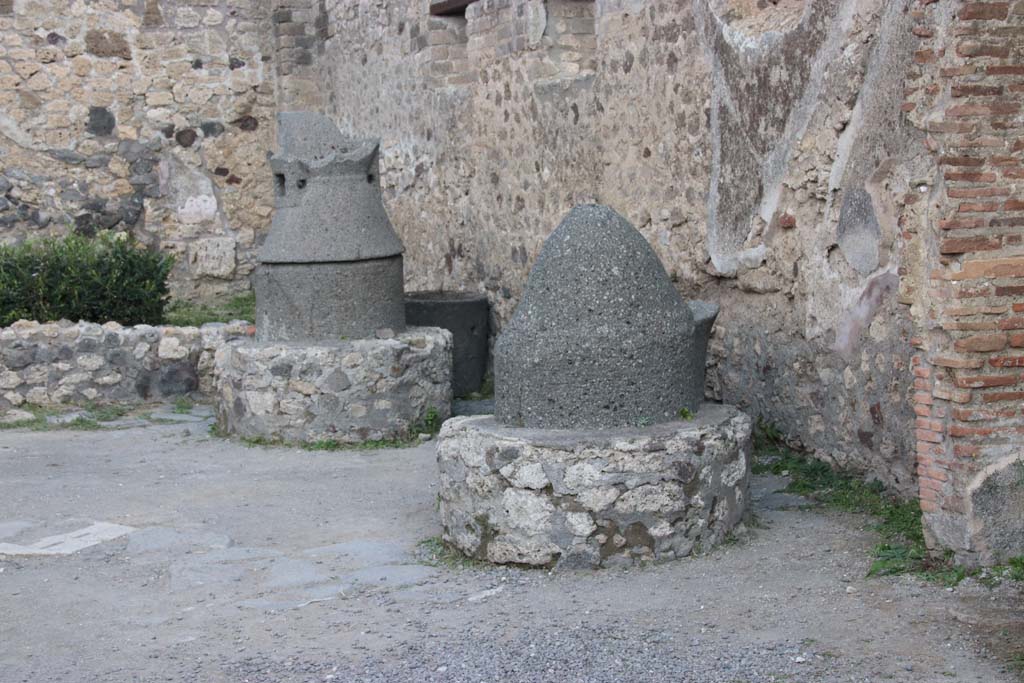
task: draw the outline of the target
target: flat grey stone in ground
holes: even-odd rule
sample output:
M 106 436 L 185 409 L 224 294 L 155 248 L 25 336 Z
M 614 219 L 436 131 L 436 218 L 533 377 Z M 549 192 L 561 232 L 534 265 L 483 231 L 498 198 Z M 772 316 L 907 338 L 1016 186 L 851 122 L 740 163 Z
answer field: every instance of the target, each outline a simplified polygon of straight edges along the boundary
M 657 256 L 642 235 L 621 216 L 606 206 L 587 205 L 574 208 L 546 241 L 532 269 L 518 307 L 496 342 L 494 359 L 496 414 L 498 421 L 511 426 L 558 429 L 640 426 L 677 419 L 680 409 L 697 410 L 704 397 L 703 376 L 705 349 L 700 347 L 692 309 L 681 299 Z
M 88 413 L 83 410 L 73 410 L 53 415 L 49 415 L 45 418 L 47 423 L 53 425 L 65 425 L 73 423 L 80 420 L 85 420 L 89 419 Z
M 253 448 L 210 436 L 181 437 L 182 425 L 157 425 L 139 429 L 85 432 L 6 430 L 0 434 L 0 533 L 19 543 L 79 528 L 60 520 L 77 518 L 129 525 L 139 530 L 69 556 L 0 558 L 0 678 L 5 682 L 116 683 L 206 681 L 221 683 L 624 683 L 754 683 L 938 682 L 1013 683 L 1016 677 L 978 643 L 997 608 L 999 630 L 1021 623 L 1006 607 L 1022 604 L 1019 588 L 992 590 L 969 580 L 952 591 L 908 577 L 865 577 L 877 539 L 870 519 L 819 510 L 755 508 L 760 525 L 738 542 L 689 560 L 621 571 L 528 571 L 512 568 L 424 566 L 416 544 L 441 532 L 436 515 L 437 474 L 433 443 L 403 450 L 315 453 L 287 448 Z
M 9 409 L 0 416 L 0 424 L 4 424 L 8 425 L 28 421 L 35 419 L 35 415 L 32 413 L 24 410 L 16 409 Z

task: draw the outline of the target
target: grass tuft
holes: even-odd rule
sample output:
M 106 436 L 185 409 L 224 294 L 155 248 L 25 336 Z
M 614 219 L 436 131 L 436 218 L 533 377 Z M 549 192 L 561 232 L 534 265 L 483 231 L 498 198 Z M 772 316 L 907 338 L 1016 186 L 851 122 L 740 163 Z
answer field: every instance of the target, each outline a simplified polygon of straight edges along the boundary
M 194 404 L 189 398 L 182 396 L 175 400 L 173 408 L 173 412 L 177 414 L 188 414 L 192 411 Z
M 167 324 L 181 327 L 190 326 L 198 327 L 204 324 L 214 322 L 229 322 L 233 320 L 244 320 L 250 322 L 255 321 L 255 294 L 247 293 L 223 301 L 208 303 L 197 303 L 186 301 L 173 301 L 168 307 L 165 316 Z
M 468 569 L 479 568 L 489 566 L 481 561 L 468 557 L 458 550 L 445 543 L 441 537 L 436 536 L 420 541 L 417 545 L 417 554 L 421 562 L 429 566 L 440 567 L 446 567 L 454 569 Z
M 473 392 L 463 397 L 456 397 L 472 400 L 481 400 L 494 398 L 494 381 L 493 374 L 489 373 L 485 375 L 485 377 L 478 392 Z
M 755 433 L 755 453 L 754 472 L 789 476 L 790 482 L 785 490 L 811 499 L 835 509 L 868 515 L 877 520 L 875 528 L 883 540 L 873 549 L 873 560 L 867 576 L 911 574 L 948 586 L 954 586 L 969 576 L 994 577 L 996 582 L 1004 578 L 1020 581 L 1024 580 L 1024 557 L 1009 560 L 1007 565 L 981 570 L 954 565 L 951 555 L 937 559 L 928 552 L 924 537 L 920 508 L 917 500 L 902 500 L 887 493 L 879 481 L 868 482 L 854 474 L 837 470 L 827 463 L 796 452 L 788 447 L 781 432 L 772 425 L 759 421 Z
M 98 417 L 92 412 L 88 415 L 79 416 L 69 422 L 61 423 L 52 423 L 47 420 L 49 416 L 61 414 L 58 410 L 39 406 L 23 405 L 18 408 L 33 414 L 32 418 L 8 424 L 0 424 L 0 430 L 13 429 L 29 429 L 33 431 L 47 431 L 70 430 L 95 431 L 102 428 Z M 117 407 L 109 407 L 110 411 L 106 413 L 106 408 L 98 409 L 105 422 L 120 416 L 111 416 L 117 411 Z

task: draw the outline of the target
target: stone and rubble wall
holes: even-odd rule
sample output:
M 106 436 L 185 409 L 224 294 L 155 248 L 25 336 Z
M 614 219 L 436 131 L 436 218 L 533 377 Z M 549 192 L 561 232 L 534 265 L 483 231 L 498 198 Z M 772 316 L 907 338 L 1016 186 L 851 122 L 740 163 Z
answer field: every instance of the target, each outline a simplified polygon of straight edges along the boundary
M 452 388 L 452 334 L 447 330 L 431 327 L 411 327 L 400 333 L 380 338 L 298 343 L 241 343 L 224 345 L 214 354 L 218 422 L 225 433 L 287 443 L 312 443 L 323 441 L 350 443 L 387 440 L 404 440 L 417 435 L 427 422 L 444 422 L 451 414 Z
M 215 391 L 214 358 L 217 350 L 232 340 L 250 338 L 254 331 L 250 324 L 242 321 L 229 324 L 213 323 L 197 328 L 141 325 L 125 327 L 116 323 L 62 322 L 42 324 L 36 322 L 20 321 L 6 328 L 0 328 L 0 412 L 22 405 L 54 406 L 63 404 L 104 403 L 134 403 L 196 392 L 211 396 Z
M 15 0 L 0 3 L 0 242 L 73 232 L 89 235 L 103 228 L 131 232 L 146 244 L 177 256 L 172 293 L 181 298 L 205 298 L 246 289 L 258 242 L 269 223 L 273 191 L 265 156 L 273 141 L 276 98 L 275 48 L 271 8 L 260 0 Z
M 407 289 L 469 288 L 490 294 L 498 330 L 517 304 L 528 271 L 544 239 L 573 205 L 586 202 L 606 203 L 627 217 L 653 245 L 682 294 L 723 305 L 711 345 L 709 395 L 759 414 L 829 460 L 864 471 L 909 496 L 916 492 L 910 357 L 913 319 L 900 297 L 900 200 L 931 162 L 920 132 L 907 124 L 899 106 L 917 42 L 903 3 L 857 0 L 755 2 L 626 0 L 482 0 L 469 5 L 464 16 L 430 16 L 428 1 L 378 3 L 326 0 L 328 39 L 316 63 L 328 96 L 327 111 L 347 133 L 382 137 L 381 180 L 389 213 L 406 246 Z
M 914 14 L 913 32 L 921 38 L 904 106 L 912 123 L 927 133 L 927 143 L 936 160 L 935 173 L 912 200 L 922 208 L 923 220 L 907 221 L 909 259 L 920 267 L 916 291 L 908 291 L 917 324 L 913 364 L 919 494 L 931 542 L 954 550 L 961 561 L 989 563 L 1024 554 L 1024 254 L 1024 2 L 921 3 Z

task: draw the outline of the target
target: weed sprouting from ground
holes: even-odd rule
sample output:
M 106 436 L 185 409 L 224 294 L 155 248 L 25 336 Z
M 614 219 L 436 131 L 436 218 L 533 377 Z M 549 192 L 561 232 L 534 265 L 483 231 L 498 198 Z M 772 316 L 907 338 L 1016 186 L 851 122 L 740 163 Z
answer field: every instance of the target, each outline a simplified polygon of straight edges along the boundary
M 101 421 L 109 421 L 119 416 L 110 417 L 111 413 L 101 412 L 102 417 L 98 417 L 94 414 L 80 415 L 68 421 L 60 422 L 51 422 L 48 418 L 53 415 L 58 415 L 59 411 L 45 407 L 24 405 L 18 408 L 32 414 L 32 417 L 9 423 L 0 424 L 0 430 L 9 429 L 28 429 L 35 431 L 75 430 L 86 431 L 92 431 L 102 429 Z
M 177 414 L 189 414 L 195 406 L 192 401 L 186 397 L 183 396 L 176 399 L 173 408 L 173 412 Z
M 91 405 L 87 407 L 89 417 L 98 422 L 110 422 L 121 418 L 131 412 L 131 407 L 123 405 Z
M 445 543 L 441 537 L 431 537 L 419 542 L 417 546 L 417 554 L 424 565 L 439 567 L 443 566 L 456 569 L 469 569 L 487 566 L 480 561 L 466 556 L 461 552 Z
M 873 560 L 867 576 L 880 576 L 910 573 L 951 587 L 971 575 L 997 582 L 1003 578 L 1024 581 L 1024 558 L 1012 558 L 1007 565 L 981 570 L 954 565 L 952 557 L 936 558 L 928 552 L 925 541 L 919 504 L 917 500 L 902 500 L 887 493 L 879 481 L 867 482 L 855 474 L 837 470 L 825 462 L 813 459 L 788 447 L 781 432 L 773 426 L 759 420 L 755 434 L 755 453 L 754 472 L 789 476 L 790 481 L 785 490 L 808 498 L 835 509 L 869 515 L 876 520 L 875 528 L 882 538 L 873 551 Z
M 471 393 L 463 397 L 457 397 L 472 400 L 477 400 L 490 399 L 494 397 L 494 379 L 492 374 L 488 373 L 484 378 L 484 379 L 479 390 Z
M 432 435 L 436 435 L 440 431 L 443 421 L 435 408 L 431 407 L 426 412 L 422 420 L 413 427 L 412 431 L 418 434 L 424 433 Z

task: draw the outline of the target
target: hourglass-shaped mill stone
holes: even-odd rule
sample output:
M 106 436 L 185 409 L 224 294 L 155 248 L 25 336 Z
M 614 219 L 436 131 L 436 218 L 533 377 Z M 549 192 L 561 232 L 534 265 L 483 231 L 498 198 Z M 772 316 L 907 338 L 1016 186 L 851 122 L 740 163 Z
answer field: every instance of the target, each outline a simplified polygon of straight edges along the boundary
M 495 345 L 496 419 L 510 426 L 557 429 L 641 426 L 678 419 L 681 409 L 695 413 L 703 400 L 705 359 L 708 333 L 719 308 L 699 301 L 689 305 L 681 299 L 658 258 L 643 236 L 625 219 L 607 206 L 586 205 L 573 209 L 545 243 L 530 274 L 520 304 Z
M 257 339 L 261 341 L 306 341 L 371 337 L 382 327 L 398 333 L 405 329 L 402 245 L 389 220 L 382 203 L 378 173 L 378 142 L 344 138 L 333 122 L 321 115 L 307 112 L 278 114 L 280 153 L 270 159 L 275 185 L 275 211 L 269 234 L 259 254 L 260 264 L 253 277 L 257 301 Z

